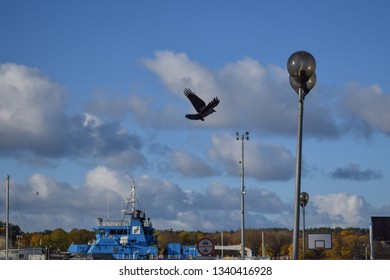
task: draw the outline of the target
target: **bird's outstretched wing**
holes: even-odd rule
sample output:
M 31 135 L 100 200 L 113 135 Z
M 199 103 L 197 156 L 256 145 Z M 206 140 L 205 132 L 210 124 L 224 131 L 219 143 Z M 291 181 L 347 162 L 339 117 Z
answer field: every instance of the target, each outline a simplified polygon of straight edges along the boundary
M 202 111 L 206 106 L 206 104 L 202 99 L 197 96 L 195 92 L 194 92 L 190 89 L 189 88 L 185 88 L 183 92 L 184 92 L 185 96 L 187 96 L 191 103 L 198 113 Z
M 210 101 L 206 107 L 207 108 L 205 108 L 201 111 L 208 112 L 209 110 L 213 110 L 219 103 L 221 101 L 217 98 L 219 97 L 216 97 L 211 101 Z

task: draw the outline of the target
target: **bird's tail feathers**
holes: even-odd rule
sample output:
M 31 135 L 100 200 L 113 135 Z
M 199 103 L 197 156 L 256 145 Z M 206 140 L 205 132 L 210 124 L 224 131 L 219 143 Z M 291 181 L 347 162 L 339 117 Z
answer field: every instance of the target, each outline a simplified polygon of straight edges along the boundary
M 187 114 L 184 116 L 188 119 L 193 120 L 200 120 L 204 121 L 204 118 L 199 115 L 201 114 Z

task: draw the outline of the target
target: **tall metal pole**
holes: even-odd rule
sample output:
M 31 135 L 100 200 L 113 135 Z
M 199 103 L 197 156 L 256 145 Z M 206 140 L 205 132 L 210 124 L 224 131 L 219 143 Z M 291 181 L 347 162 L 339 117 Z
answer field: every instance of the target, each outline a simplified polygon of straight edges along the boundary
M 293 242 L 293 259 L 298 260 L 299 225 L 300 200 L 301 178 L 301 165 L 302 143 L 302 132 L 303 110 L 303 102 L 305 97 L 315 85 L 316 81 L 316 76 L 315 72 L 316 68 L 316 62 L 313 56 L 309 53 L 305 51 L 299 51 L 292 54 L 289 58 L 287 64 L 287 69 L 290 75 L 289 80 L 291 87 L 295 90 L 298 95 L 299 102 L 298 115 L 298 131 L 296 163 L 296 186 L 295 190 L 294 213 Z
M 302 240 L 303 238 L 302 245 L 302 258 L 304 261 L 305 257 L 305 206 L 302 206 L 302 210 L 303 222 L 303 229 L 302 233 L 303 237 Z
M 264 232 L 262 232 L 262 257 L 265 258 L 265 243 L 264 236 Z
M 306 240 L 305 231 L 305 209 L 307 204 L 309 200 L 309 196 L 307 192 L 301 192 L 300 195 L 300 205 L 302 208 L 303 225 L 302 238 L 302 259 L 305 259 L 305 244 Z
M 370 246 L 370 260 L 374 260 L 375 256 L 374 247 L 373 232 L 372 223 L 371 223 L 369 228 L 369 232 Z
M 244 197 L 245 193 L 244 174 L 244 139 L 249 140 L 249 132 L 245 132 L 245 136 L 243 133 L 240 138 L 238 132 L 236 132 L 237 138 L 237 140 L 241 139 L 242 143 L 242 150 L 241 148 L 242 154 L 242 158 L 240 162 L 241 164 L 241 257 L 245 259 L 245 232 L 244 234 L 245 226 L 245 209 L 244 202 L 245 204 Z
M 244 232 L 245 224 L 245 211 L 244 198 L 245 194 L 244 175 L 244 138 L 242 136 L 242 152 L 241 171 L 241 217 L 242 215 L 241 224 L 241 257 L 244 258 L 245 256 L 245 237 L 244 239 L 245 231 Z
M 6 234 L 6 260 L 8 260 L 9 241 L 9 175 L 7 175 L 6 178 L 6 222 L 5 226 Z
M 221 256 L 223 260 L 224 256 L 224 248 L 223 250 L 224 246 L 223 235 L 223 231 L 221 231 Z
M 299 99 L 298 116 L 298 127 L 297 144 L 296 167 L 296 181 L 294 213 L 293 241 L 293 259 L 296 260 L 298 259 L 298 253 L 299 231 L 300 205 L 301 173 L 301 165 L 302 143 L 302 133 L 303 111 L 303 89 L 299 87 L 298 94 Z

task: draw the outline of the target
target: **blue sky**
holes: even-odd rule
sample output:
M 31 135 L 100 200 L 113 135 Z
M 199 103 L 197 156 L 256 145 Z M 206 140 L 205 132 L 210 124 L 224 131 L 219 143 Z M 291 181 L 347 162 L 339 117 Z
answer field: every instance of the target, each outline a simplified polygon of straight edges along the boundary
M 250 140 L 245 142 L 246 225 L 250 227 L 293 227 L 293 218 L 298 98 L 289 84 L 286 66 L 289 55 L 300 50 L 309 51 L 317 61 L 317 84 L 305 100 L 303 132 L 303 165 L 302 190 L 309 193 L 306 226 L 368 227 L 371 215 L 390 215 L 389 187 L 390 85 L 388 75 L 390 41 L 388 37 L 390 4 L 384 1 L 299 1 L 254 1 L 17 1 L 0 0 L 0 174 L 11 176 L 11 220 L 25 231 L 52 229 L 92 228 L 98 216 L 119 217 L 122 198 L 128 194 L 131 181 L 135 180 L 140 205 L 158 229 L 193 230 L 234 230 L 240 228 L 240 169 L 241 143 L 235 139 L 235 133 L 250 132 Z M 207 102 L 217 95 L 221 101 L 215 112 L 203 122 L 187 120 L 184 115 L 195 111 L 182 91 L 188 86 Z M 4 206 L 0 211 L 4 218 Z M 4 186 L 0 193 L 4 197 Z

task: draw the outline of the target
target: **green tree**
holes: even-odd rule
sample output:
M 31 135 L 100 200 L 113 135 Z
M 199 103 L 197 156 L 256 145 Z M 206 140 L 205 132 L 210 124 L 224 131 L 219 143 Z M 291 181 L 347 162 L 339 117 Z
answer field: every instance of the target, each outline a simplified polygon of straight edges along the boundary
M 95 234 L 93 231 L 89 231 L 84 229 L 80 229 L 74 228 L 68 234 L 68 240 L 69 246 L 71 243 L 80 244 L 85 244 L 94 239 L 95 239 Z
M 66 251 L 68 248 L 70 244 L 68 240 L 68 233 L 61 228 L 56 228 L 58 229 L 53 230 L 49 237 L 50 243 L 51 248 L 54 249 L 62 251 Z

